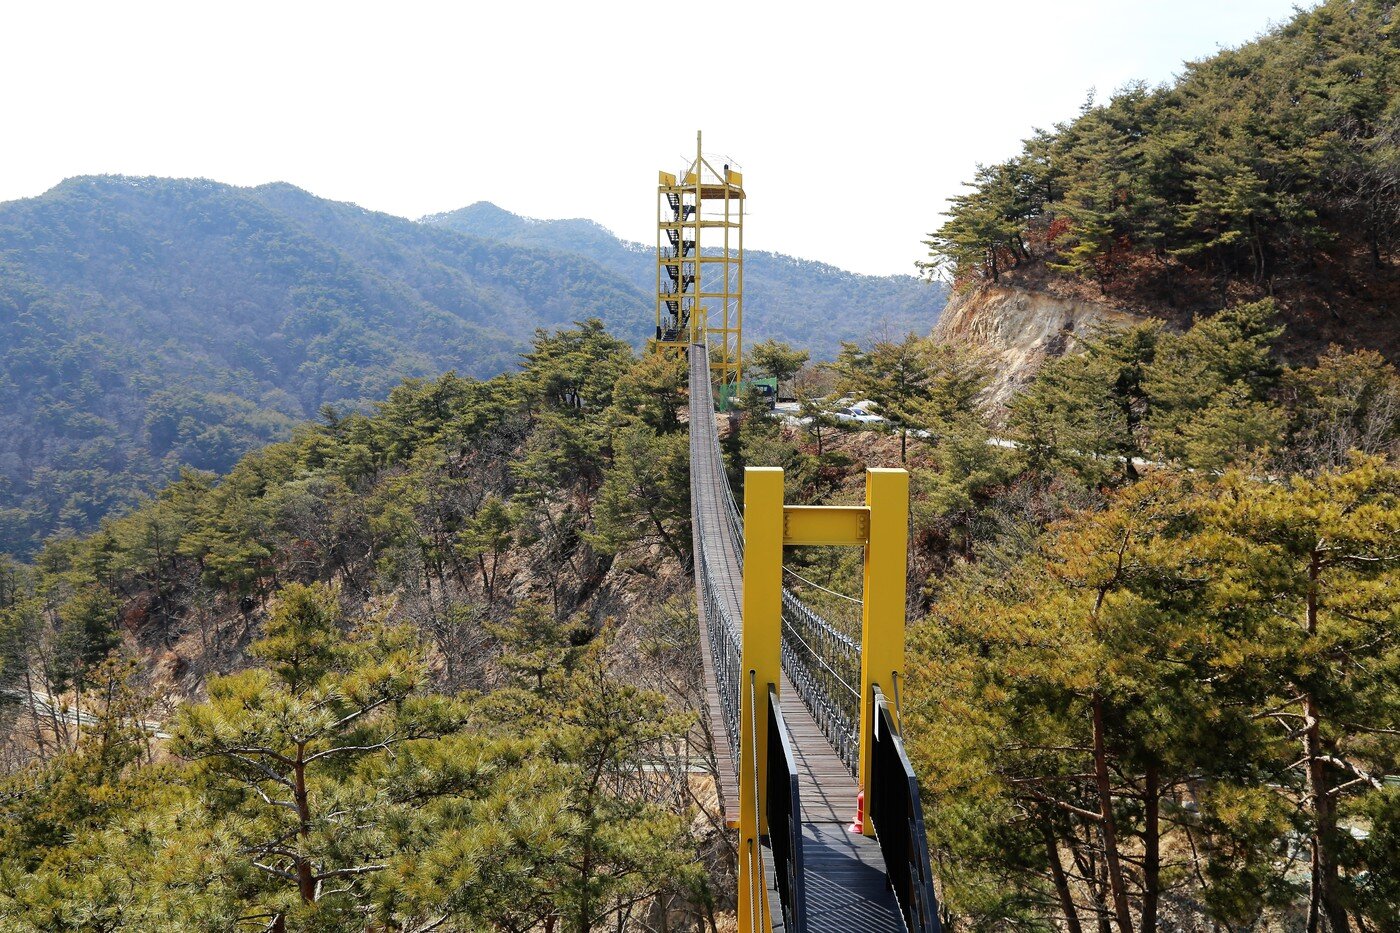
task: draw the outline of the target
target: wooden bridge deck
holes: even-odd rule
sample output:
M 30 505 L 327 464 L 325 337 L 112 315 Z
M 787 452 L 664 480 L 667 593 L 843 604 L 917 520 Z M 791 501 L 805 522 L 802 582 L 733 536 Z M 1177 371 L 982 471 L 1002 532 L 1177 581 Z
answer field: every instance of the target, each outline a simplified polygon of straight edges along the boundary
M 886 879 L 883 858 L 876 840 L 846 830 L 854 816 L 858 787 L 842 760 L 827 740 L 785 673 L 779 685 L 781 710 L 791 735 L 799 774 L 799 794 L 803 825 L 803 857 L 807 885 L 807 933 L 894 933 L 905 930 L 903 920 Z M 728 517 L 728 481 L 713 438 L 716 426 L 710 398 L 707 355 L 691 348 L 691 471 L 692 525 L 697 580 L 701 572 L 701 541 L 710 558 L 714 592 L 732 618 L 741 620 L 742 571 L 741 548 Z M 737 750 L 730 747 L 716 674 L 704 599 L 698 600 L 706 695 L 706 716 L 718 766 L 720 799 L 728 826 L 738 826 Z M 769 895 L 777 930 L 781 914 L 770 870 Z M 764 865 L 771 870 L 771 856 Z

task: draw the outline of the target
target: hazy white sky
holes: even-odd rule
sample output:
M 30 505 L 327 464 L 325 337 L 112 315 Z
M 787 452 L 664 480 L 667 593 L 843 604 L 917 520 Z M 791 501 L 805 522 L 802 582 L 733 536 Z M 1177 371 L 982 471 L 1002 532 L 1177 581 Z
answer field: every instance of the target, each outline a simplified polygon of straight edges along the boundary
M 5 0 L 0 8 L 0 200 L 34 196 L 72 174 L 109 173 L 200 176 L 245 186 L 282 179 L 324 196 L 412 218 L 485 199 L 531 217 L 592 217 L 626 238 L 653 241 L 655 171 L 680 168 L 702 128 L 707 151 L 729 154 L 742 165 L 750 198 L 747 246 L 819 259 L 864 272 L 909 272 L 946 201 L 981 162 L 1010 156 L 1032 128 L 1072 117 L 1092 86 L 1103 96 L 1129 80 L 1165 81 L 1186 61 L 1241 42 L 1291 15 L 1294 0 L 1066 0 L 684 3 L 593 0 L 473 3 L 381 2 L 76 2 Z

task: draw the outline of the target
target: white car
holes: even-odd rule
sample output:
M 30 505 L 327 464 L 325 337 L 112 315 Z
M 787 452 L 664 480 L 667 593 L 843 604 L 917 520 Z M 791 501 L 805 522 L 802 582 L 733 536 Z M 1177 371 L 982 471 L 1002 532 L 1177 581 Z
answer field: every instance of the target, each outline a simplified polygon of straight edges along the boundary
M 884 418 L 871 411 L 876 402 L 852 402 L 844 407 L 833 410 L 832 415 L 837 417 L 844 422 L 852 422 L 856 424 L 876 424 L 883 423 Z M 847 400 L 841 399 L 841 403 Z
M 859 405 L 853 405 L 849 407 L 834 410 L 832 413 L 835 418 L 844 421 L 861 424 L 870 424 L 883 423 L 886 419 Z

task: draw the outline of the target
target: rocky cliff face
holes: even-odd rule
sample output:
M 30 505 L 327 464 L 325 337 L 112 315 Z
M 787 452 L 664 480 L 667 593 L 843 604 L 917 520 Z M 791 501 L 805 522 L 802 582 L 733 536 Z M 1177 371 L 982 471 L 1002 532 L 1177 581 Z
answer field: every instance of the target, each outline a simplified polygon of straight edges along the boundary
M 999 406 L 1031 378 L 1044 361 L 1069 352 L 1098 326 L 1129 326 L 1145 318 L 1089 299 L 1059 296 L 1027 285 L 984 284 L 954 297 L 945 308 L 933 333 L 939 338 L 966 342 L 985 351 L 992 358 L 994 374 L 988 401 Z

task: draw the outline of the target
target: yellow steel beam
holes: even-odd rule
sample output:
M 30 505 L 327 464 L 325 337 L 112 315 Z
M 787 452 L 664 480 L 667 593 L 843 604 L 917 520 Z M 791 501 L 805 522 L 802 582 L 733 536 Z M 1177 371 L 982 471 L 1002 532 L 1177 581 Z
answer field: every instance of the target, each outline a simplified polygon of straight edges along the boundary
M 864 546 L 868 540 L 870 523 L 870 508 L 863 506 L 784 506 L 784 545 L 841 545 Z
M 740 801 L 739 916 L 741 931 L 759 933 L 771 929 L 759 837 L 766 832 L 768 686 L 781 683 L 781 609 L 784 508 L 783 503 L 783 469 L 750 467 L 745 469 L 744 504 L 744 556 L 742 590 L 742 626 L 740 699 L 739 792 Z
M 701 183 L 703 176 L 703 159 L 701 149 L 701 132 L 697 131 L 696 159 L 693 166 L 693 171 L 687 173 L 684 180 L 686 185 L 693 186 L 695 207 L 694 219 L 695 223 L 693 239 L 695 256 L 701 256 L 701 232 L 698 225 L 703 209 L 703 195 Z M 696 343 L 705 336 L 705 328 L 708 317 L 708 309 L 702 305 L 697 297 L 691 313 L 691 342 Z M 695 266 L 694 292 L 698 292 L 702 286 L 700 265 Z
M 860 785 L 869 795 L 875 715 L 872 686 L 878 685 L 886 698 L 893 698 L 898 716 L 900 687 L 904 676 L 907 560 L 909 507 L 909 475 L 904 469 L 867 469 L 866 500 L 869 511 L 869 540 L 866 546 L 864 566 L 860 744 L 859 773 Z M 864 835 L 874 835 L 868 795 L 865 810 Z
M 701 228 L 721 228 L 728 227 L 735 230 L 741 225 L 736 221 L 708 220 L 698 223 Z M 661 229 L 692 229 L 696 226 L 696 222 L 692 220 L 679 221 L 673 220 L 660 222 Z
M 737 293 L 735 299 L 735 316 L 734 325 L 738 332 L 736 339 L 735 381 L 742 381 L 743 373 L 743 338 L 742 334 L 743 318 L 744 251 L 744 215 L 746 199 L 741 196 L 738 207 L 737 220 L 738 227 L 736 273 Z M 735 184 L 742 185 L 742 177 L 736 173 Z

